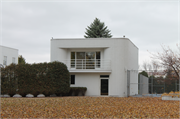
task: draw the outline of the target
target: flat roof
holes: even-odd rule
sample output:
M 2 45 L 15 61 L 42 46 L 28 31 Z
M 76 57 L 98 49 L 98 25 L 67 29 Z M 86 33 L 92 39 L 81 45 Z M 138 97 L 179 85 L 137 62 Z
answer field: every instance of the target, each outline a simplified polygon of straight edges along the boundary
M 0 47 L 9 48 L 7 49 L 19 50 L 17 49 L 5 46 L 0 45 Z
M 129 40 L 129 38 L 122 37 L 118 38 L 53 38 L 53 36 L 51 40 L 90 40 L 88 39 L 94 40 L 98 40 L 111 39 L 124 39 Z
M 103 40 L 107 39 L 105 40 L 116 39 L 125 40 L 129 40 L 138 50 L 139 48 L 128 38 L 123 37 L 117 38 L 54 38 L 52 37 L 51 41 L 54 40 Z

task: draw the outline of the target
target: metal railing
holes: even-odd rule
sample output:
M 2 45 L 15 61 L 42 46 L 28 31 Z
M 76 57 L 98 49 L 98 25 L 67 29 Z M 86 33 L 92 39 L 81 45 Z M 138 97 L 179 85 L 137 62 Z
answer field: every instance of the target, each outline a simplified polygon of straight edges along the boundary
M 59 62 L 62 62 L 67 65 L 68 69 L 75 70 L 80 69 L 84 70 L 89 69 L 104 70 L 110 70 L 111 68 L 111 64 L 110 60 L 93 59 L 92 59 L 75 59 L 71 60 L 64 60 Z

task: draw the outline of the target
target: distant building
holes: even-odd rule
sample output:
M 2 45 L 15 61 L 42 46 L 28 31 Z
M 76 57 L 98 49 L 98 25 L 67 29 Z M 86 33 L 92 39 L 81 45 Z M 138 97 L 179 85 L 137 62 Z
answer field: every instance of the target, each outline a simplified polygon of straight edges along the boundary
M 127 38 L 78 38 L 76 39 L 51 39 L 51 62 L 58 61 L 62 62 L 66 64 L 71 76 L 71 87 L 87 87 L 86 96 L 98 96 L 103 95 L 123 97 L 130 95 L 138 94 L 138 72 L 130 72 L 130 75 L 127 70 L 133 70 L 138 71 L 138 48 Z M 129 83 L 134 83 L 134 85 L 129 86 Z
M 18 64 L 18 49 L 10 48 L 11 47 L 1 46 L 0 44 L 0 64 L 4 65 L 2 66 L 7 66 L 11 64 L 12 63 Z

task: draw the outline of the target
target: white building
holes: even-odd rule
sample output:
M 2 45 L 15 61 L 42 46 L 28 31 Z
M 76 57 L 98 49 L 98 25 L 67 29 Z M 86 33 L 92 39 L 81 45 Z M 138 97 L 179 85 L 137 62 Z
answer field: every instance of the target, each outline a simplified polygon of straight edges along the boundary
M 106 95 L 111 96 L 126 97 L 127 95 L 131 95 L 138 94 L 138 71 L 137 73 L 138 67 L 138 48 L 127 38 L 88 38 L 86 39 L 82 38 L 77 39 L 51 39 L 51 61 L 58 61 L 62 62 L 66 64 L 71 75 L 71 87 L 87 87 L 86 96 L 95 96 Z
M 0 64 L 5 65 L 3 66 L 7 66 L 11 64 L 12 63 L 18 64 L 18 49 L 10 48 L 11 47 L 0 46 Z

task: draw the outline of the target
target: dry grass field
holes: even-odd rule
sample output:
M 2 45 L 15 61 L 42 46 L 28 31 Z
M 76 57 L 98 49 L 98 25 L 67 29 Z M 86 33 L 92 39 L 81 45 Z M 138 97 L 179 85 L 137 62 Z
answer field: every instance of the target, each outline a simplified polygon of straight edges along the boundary
M 133 97 L 127 97 L 123 98 L 117 97 L 88 97 L 84 96 L 86 97 L 59 97 L 49 98 L 51 97 L 43 98 L 1 98 L 1 118 L 179 118 L 180 114 L 180 108 L 179 101 L 164 101 L 157 97 L 151 98 L 145 97 L 141 98 Z

